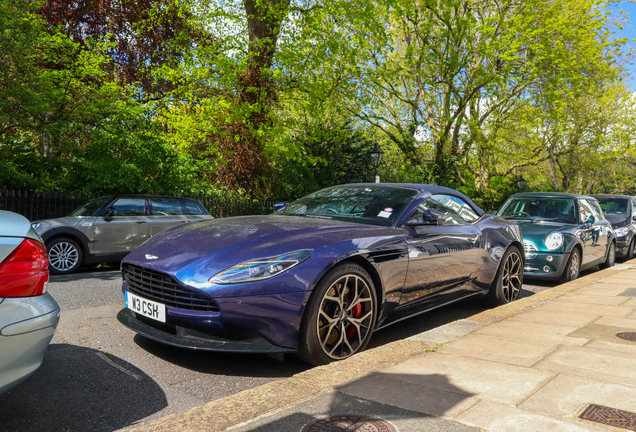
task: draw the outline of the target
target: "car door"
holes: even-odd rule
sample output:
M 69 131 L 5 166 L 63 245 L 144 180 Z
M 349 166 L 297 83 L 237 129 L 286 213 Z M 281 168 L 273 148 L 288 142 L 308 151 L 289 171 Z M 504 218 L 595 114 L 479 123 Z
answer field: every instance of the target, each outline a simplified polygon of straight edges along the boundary
M 581 239 L 583 243 L 582 267 L 587 267 L 592 265 L 601 258 L 605 252 L 598 241 L 601 237 L 600 226 L 595 223 L 599 220 L 594 214 L 595 212 L 589 200 L 585 199 L 579 199 Z
M 151 211 L 149 219 L 150 219 L 150 229 L 151 237 L 167 229 L 180 224 L 190 222 L 190 220 L 183 212 L 180 200 L 177 198 L 166 198 L 154 197 L 149 199 Z
M 480 253 L 480 245 L 481 235 L 473 223 L 479 218 L 471 207 L 460 198 L 441 194 L 436 194 L 424 200 L 408 219 L 422 222 L 426 211 L 431 210 L 441 213 L 446 218 L 443 225 L 434 225 L 404 226 L 410 231 L 407 240 L 409 251 L 409 265 L 403 293 L 400 301 L 401 305 L 411 304 L 437 294 L 450 294 L 469 280 Z
M 150 222 L 147 214 L 145 197 L 121 197 L 112 203 L 106 211 L 106 215 L 95 219 L 93 227 L 95 255 L 124 254 L 130 252 L 138 247 L 150 237 Z M 110 211 L 113 216 L 108 216 Z

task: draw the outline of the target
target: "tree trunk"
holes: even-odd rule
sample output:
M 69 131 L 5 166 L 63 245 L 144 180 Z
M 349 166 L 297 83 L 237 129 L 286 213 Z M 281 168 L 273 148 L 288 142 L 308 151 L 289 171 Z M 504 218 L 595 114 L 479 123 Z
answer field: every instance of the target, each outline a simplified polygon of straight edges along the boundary
M 559 185 L 557 177 L 556 166 L 556 162 L 553 156 L 549 158 L 550 166 L 550 172 L 551 180 L 552 184 L 556 191 L 560 190 L 559 189 Z

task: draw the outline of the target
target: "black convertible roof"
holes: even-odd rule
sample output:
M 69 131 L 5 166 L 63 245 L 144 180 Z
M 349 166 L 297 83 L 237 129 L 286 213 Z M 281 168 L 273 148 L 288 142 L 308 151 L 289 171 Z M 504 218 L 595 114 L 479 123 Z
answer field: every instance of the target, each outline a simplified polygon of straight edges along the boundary
M 464 194 L 451 188 L 436 185 L 426 184 L 398 183 L 354 183 L 349 185 L 368 186 L 370 187 L 374 186 L 378 186 L 402 188 L 406 188 L 418 190 L 424 192 L 428 192 L 431 194 L 445 194 L 458 197 L 464 200 L 481 216 L 486 212 L 478 206 L 468 197 Z

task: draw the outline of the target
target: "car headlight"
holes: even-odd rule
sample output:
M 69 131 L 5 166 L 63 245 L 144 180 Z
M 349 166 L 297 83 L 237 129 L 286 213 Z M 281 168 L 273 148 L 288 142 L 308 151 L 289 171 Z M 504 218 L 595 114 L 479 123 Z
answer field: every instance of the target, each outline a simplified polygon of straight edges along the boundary
M 38 222 L 36 223 L 31 224 L 32 228 L 37 231 L 37 230 L 40 226 L 41 224 Z
M 620 237 L 625 236 L 627 235 L 629 231 L 629 227 L 621 227 L 623 228 L 618 228 L 614 230 L 617 236 Z
M 299 250 L 276 256 L 246 261 L 235 265 L 224 270 L 218 273 L 209 280 L 212 284 L 225 284 L 246 283 L 268 279 L 290 269 L 311 257 L 313 250 L 311 249 Z
M 555 232 L 547 236 L 545 240 L 545 245 L 548 250 L 554 250 L 562 246 L 564 239 L 563 235 L 559 232 Z

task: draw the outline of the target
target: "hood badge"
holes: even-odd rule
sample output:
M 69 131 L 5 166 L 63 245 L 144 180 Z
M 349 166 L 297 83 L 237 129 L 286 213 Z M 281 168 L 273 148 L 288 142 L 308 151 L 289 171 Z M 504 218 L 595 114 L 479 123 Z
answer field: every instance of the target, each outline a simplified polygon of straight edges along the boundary
M 148 260 L 154 260 L 158 259 L 158 257 L 153 255 L 147 254 L 146 253 L 145 258 Z

